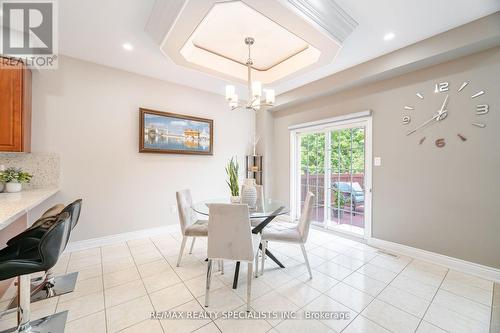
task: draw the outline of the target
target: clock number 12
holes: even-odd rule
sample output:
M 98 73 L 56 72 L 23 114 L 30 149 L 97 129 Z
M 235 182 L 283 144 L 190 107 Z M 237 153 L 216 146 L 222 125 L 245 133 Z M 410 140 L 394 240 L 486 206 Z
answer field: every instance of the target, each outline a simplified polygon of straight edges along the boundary
M 435 93 L 444 92 L 448 91 L 449 89 L 449 83 L 447 82 L 440 82 L 442 83 L 437 83 L 435 86 Z

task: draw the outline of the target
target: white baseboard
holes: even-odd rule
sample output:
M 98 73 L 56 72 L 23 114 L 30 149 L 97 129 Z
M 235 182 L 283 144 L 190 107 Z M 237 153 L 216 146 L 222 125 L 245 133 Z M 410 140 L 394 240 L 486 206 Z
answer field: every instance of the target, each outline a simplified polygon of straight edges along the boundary
M 111 235 L 102 237 L 79 241 L 70 242 L 67 246 L 65 252 L 71 252 L 83 250 L 92 248 L 120 243 L 125 241 L 161 235 L 170 233 L 174 231 L 178 231 L 180 227 L 177 224 L 160 227 L 140 230 L 118 234 Z
M 374 238 L 369 238 L 366 242 L 370 245 L 396 254 L 405 255 L 417 259 L 440 265 L 454 270 L 466 273 L 490 280 L 500 282 L 500 269 L 482 265 L 475 263 L 420 249 L 396 243 Z

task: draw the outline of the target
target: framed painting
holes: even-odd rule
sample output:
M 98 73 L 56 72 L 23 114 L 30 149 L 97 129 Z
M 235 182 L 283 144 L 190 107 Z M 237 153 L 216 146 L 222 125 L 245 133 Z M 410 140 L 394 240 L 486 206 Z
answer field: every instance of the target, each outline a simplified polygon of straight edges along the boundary
M 139 152 L 146 153 L 185 154 L 208 155 L 213 155 L 213 120 L 209 119 L 152 110 L 140 108 L 140 125 Z

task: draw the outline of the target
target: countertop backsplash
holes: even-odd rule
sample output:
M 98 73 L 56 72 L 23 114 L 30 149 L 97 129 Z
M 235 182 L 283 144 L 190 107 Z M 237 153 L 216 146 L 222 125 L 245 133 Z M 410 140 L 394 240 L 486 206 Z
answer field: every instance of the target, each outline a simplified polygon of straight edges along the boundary
M 4 165 L 6 168 L 11 167 L 21 168 L 25 171 L 30 173 L 34 176 L 29 184 L 23 184 L 23 189 L 28 189 L 50 187 L 55 187 L 59 185 L 60 171 L 60 160 L 59 155 L 51 153 L 0 153 L 0 165 Z

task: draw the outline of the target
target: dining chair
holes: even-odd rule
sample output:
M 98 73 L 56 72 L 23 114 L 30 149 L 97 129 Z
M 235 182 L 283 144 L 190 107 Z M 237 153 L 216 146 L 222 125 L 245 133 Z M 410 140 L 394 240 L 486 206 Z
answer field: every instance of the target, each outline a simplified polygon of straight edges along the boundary
M 252 234 L 250 224 L 248 206 L 245 204 L 209 204 L 208 242 L 207 253 L 208 258 L 206 282 L 205 307 L 209 307 L 209 294 L 212 270 L 212 262 L 215 260 L 227 260 L 243 262 L 247 262 L 247 311 L 250 311 L 251 287 L 253 268 L 253 262 L 257 255 L 261 238 L 260 234 Z
M 182 234 L 183 237 L 177 263 L 177 267 L 179 267 L 188 237 L 192 237 L 192 241 L 189 253 L 191 254 L 195 243 L 196 237 L 208 237 L 208 220 L 199 220 L 195 211 L 191 208 L 192 204 L 192 198 L 190 190 L 186 189 L 176 192 L 176 196 L 179 216 L 179 220 Z
M 303 209 L 300 217 L 298 223 L 288 220 L 287 222 L 284 217 L 279 217 L 262 230 L 262 251 L 261 270 L 260 274 L 262 275 L 264 271 L 264 267 L 266 256 L 266 250 L 268 246 L 268 242 L 271 241 L 295 244 L 300 245 L 309 274 L 309 275 L 312 280 L 312 274 L 305 247 L 308 237 L 311 220 L 311 215 L 314 202 L 314 195 L 312 192 L 308 192 L 305 200 Z

